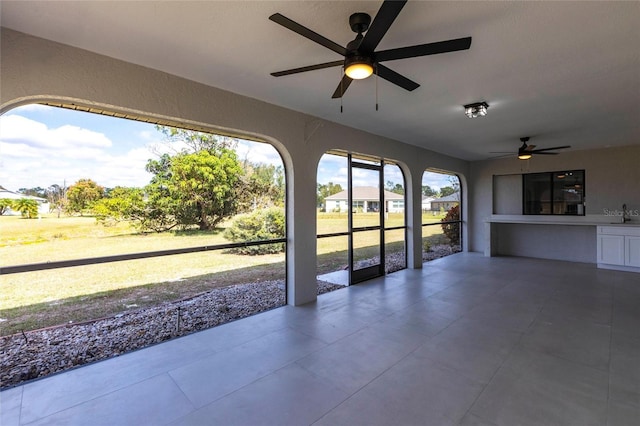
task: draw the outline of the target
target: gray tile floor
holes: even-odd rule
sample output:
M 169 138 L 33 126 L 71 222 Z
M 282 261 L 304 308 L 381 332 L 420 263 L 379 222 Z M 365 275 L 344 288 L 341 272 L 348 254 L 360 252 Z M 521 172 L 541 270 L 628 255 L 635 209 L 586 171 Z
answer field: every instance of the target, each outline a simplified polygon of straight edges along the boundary
M 461 253 L 426 264 L 422 270 L 407 270 L 321 296 L 316 303 L 300 307 L 285 307 L 21 386 L 0 393 L 0 425 L 309 425 L 640 425 L 640 274 L 599 270 L 593 265 L 520 258 L 486 258 L 474 253 Z

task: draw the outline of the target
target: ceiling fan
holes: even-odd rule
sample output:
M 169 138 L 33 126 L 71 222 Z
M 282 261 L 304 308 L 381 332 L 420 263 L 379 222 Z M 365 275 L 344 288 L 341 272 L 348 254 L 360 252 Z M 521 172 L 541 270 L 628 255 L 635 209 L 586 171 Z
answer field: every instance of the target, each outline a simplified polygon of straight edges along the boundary
M 408 0 L 385 0 L 372 22 L 370 15 L 363 13 L 355 13 L 350 16 L 349 23 L 352 30 L 357 33 L 357 37 L 344 47 L 305 27 L 279 13 L 271 15 L 269 19 L 296 33 L 329 49 L 341 55 L 344 59 L 271 73 L 271 75 L 277 77 L 337 66 L 344 66 L 345 73 L 340 83 L 331 98 L 341 98 L 353 80 L 366 78 L 375 72 L 378 76 L 409 91 L 413 91 L 421 85 L 415 82 L 381 64 L 382 62 L 469 49 L 472 38 L 468 37 L 380 51 L 374 51 Z
M 530 137 L 521 137 L 520 140 L 522 144 L 518 150 L 517 154 L 518 158 L 522 160 L 526 160 L 530 159 L 534 155 L 557 155 L 557 152 L 549 152 L 557 150 L 571 148 L 569 145 L 546 148 L 539 149 L 535 149 L 536 145 L 528 145 L 527 143 L 530 139 Z M 491 152 L 497 154 L 502 154 L 513 155 L 513 153 L 499 152 Z

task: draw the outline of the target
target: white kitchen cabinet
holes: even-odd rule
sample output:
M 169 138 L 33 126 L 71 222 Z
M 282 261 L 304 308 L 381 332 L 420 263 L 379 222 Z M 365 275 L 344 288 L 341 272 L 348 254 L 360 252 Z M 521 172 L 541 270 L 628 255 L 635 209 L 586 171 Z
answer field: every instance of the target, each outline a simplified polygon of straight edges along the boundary
M 640 236 L 625 236 L 625 265 L 635 267 L 640 267 Z
M 617 235 L 598 235 L 598 245 L 597 249 L 598 257 L 598 263 L 617 265 L 625 265 L 625 237 Z
M 597 231 L 597 262 L 599 268 L 617 269 L 635 272 L 640 272 L 640 227 L 632 225 L 623 225 L 619 226 L 598 226 Z

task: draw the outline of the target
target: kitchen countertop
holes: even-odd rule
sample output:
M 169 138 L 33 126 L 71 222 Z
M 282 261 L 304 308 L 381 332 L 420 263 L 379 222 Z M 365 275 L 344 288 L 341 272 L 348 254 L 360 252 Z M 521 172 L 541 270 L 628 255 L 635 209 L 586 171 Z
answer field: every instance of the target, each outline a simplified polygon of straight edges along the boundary
M 488 223 L 500 223 L 550 225 L 592 226 L 613 226 L 636 227 L 640 227 L 640 222 L 637 221 L 622 223 L 621 218 L 603 216 L 599 215 L 575 216 L 549 215 L 492 215 L 485 221 Z

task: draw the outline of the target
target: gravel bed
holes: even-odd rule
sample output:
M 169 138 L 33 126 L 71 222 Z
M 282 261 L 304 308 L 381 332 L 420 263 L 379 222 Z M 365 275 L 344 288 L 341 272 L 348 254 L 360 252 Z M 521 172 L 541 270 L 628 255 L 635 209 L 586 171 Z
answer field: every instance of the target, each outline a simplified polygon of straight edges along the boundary
M 8 388 L 24 382 L 89 363 L 123 354 L 144 347 L 279 307 L 285 304 L 284 280 L 257 283 L 241 284 L 220 288 L 183 300 L 127 312 L 111 317 L 82 323 L 57 326 L 9 336 L 0 337 L 0 389 Z M 344 287 L 318 280 L 318 295 Z
M 429 261 L 448 256 L 456 253 L 461 252 L 461 247 L 458 245 L 436 245 L 431 247 L 430 251 L 423 252 L 423 262 Z
M 440 245 L 434 245 L 429 251 L 423 252 L 422 260 L 425 262 L 433 260 L 447 256 L 461 251 L 460 246 Z M 388 274 L 406 268 L 405 255 L 405 251 L 397 251 L 399 252 L 385 253 L 385 272 Z M 355 262 L 358 269 L 373 265 L 379 264 L 379 256 L 376 257 Z
M 24 382 L 100 360 L 120 355 L 131 351 L 272 309 L 285 304 L 284 281 L 269 281 L 259 283 L 241 284 L 220 288 L 183 300 L 123 313 L 115 316 L 82 323 L 57 326 L 9 336 L 0 337 L 0 389 L 12 387 Z M 423 254 L 423 261 L 437 259 L 460 251 L 459 247 L 442 245 L 432 247 L 430 251 Z M 386 260 L 386 274 L 405 268 L 405 252 L 387 253 Z M 344 287 L 318 280 L 318 295 Z M 360 262 L 359 267 L 380 262 L 374 258 Z

